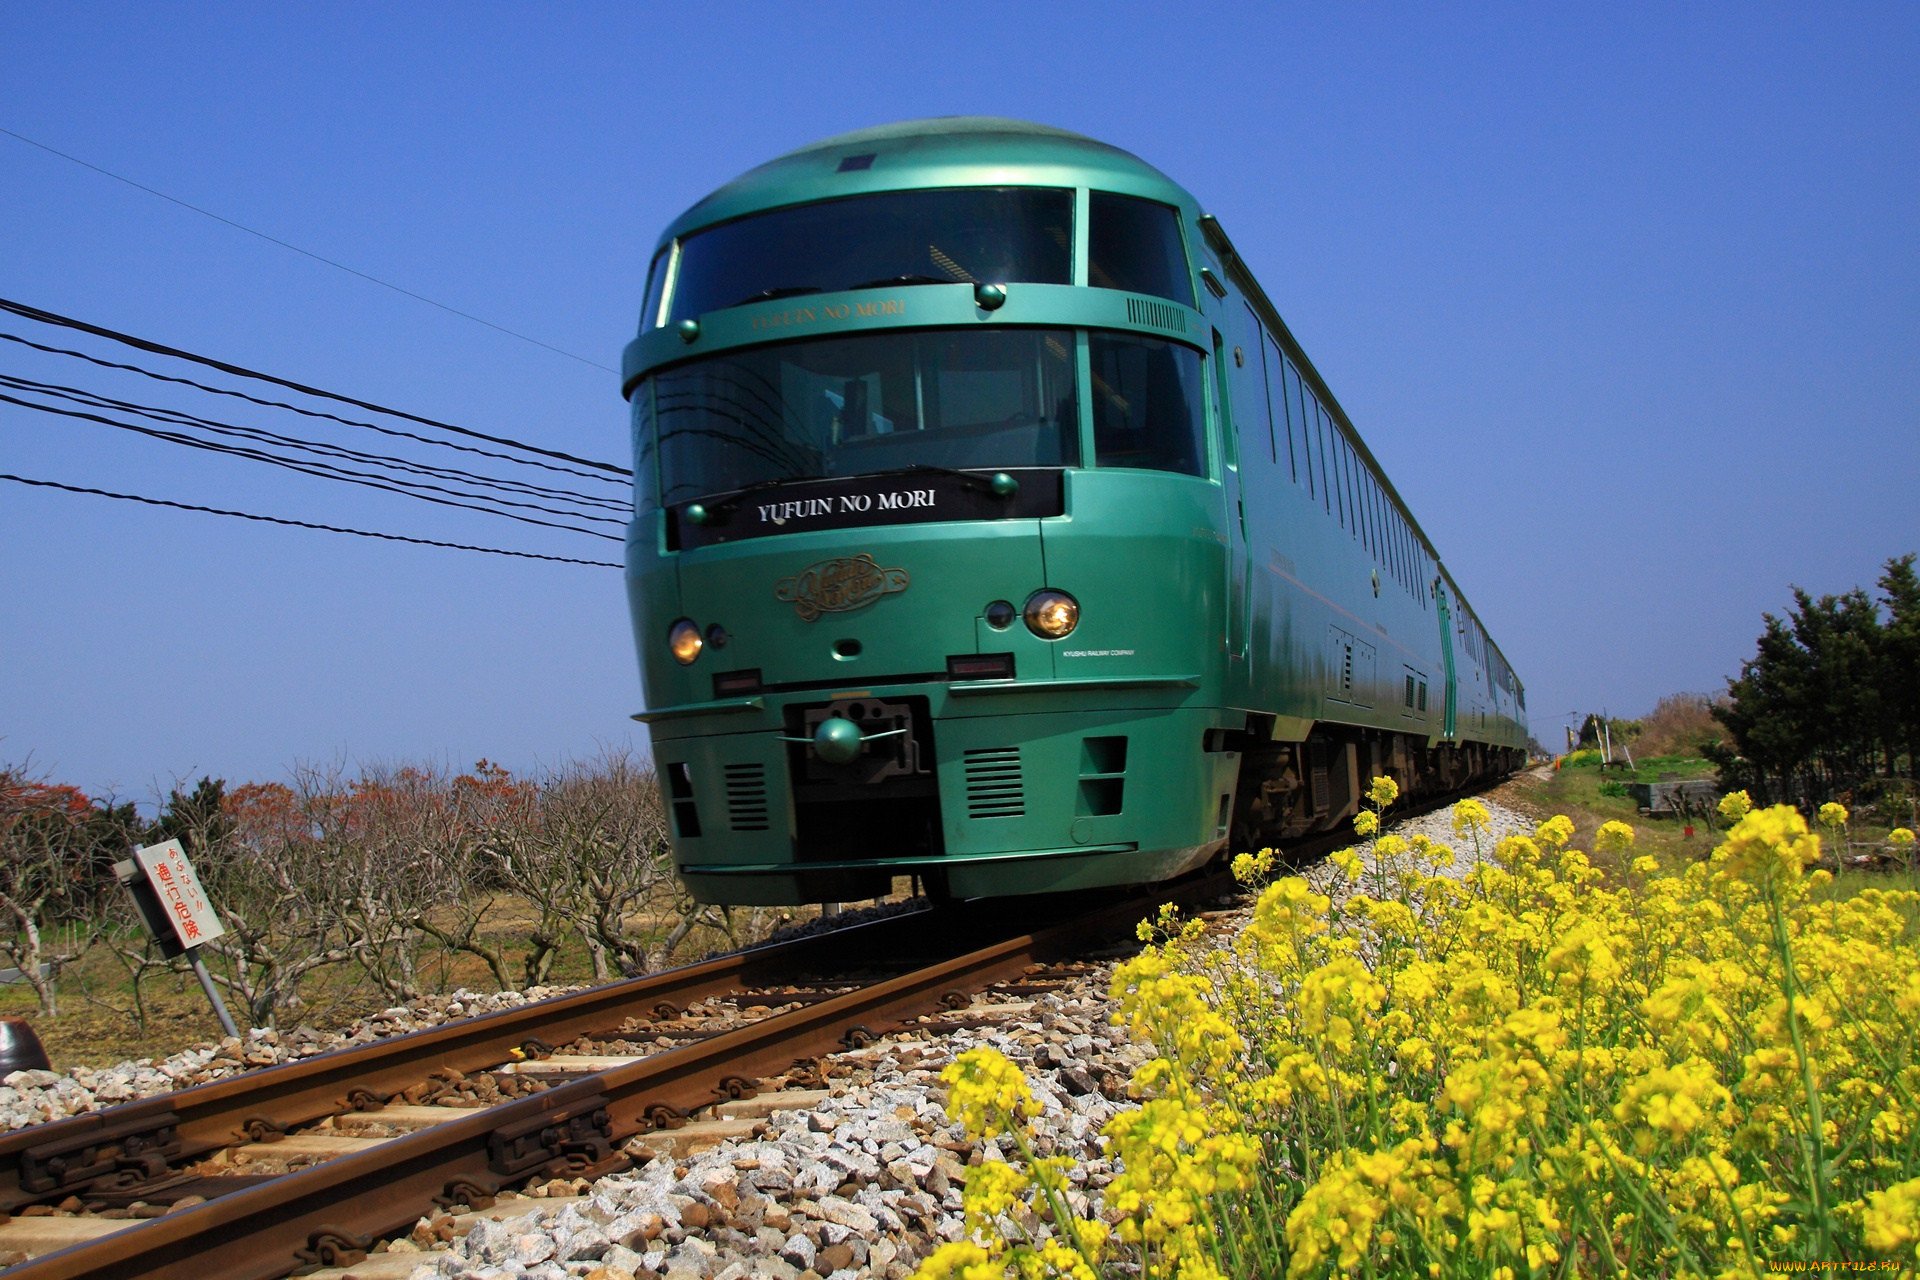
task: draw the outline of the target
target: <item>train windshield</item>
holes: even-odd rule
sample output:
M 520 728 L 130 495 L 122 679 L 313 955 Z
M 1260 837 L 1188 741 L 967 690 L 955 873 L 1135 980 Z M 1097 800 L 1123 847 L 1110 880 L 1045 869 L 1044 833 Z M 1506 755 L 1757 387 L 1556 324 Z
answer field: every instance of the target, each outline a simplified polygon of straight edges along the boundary
M 769 482 L 865 474 L 912 466 L 987 469 L 1066 466 L 1079 462 L 1072 334 L 1070 330 L 1007 329 L 890 333 L 805 341 L 738 351 L 678 366 L 649 380 L 637 392 L 641 421 L 651 414 L 653 440 L 638 441 L 642 456 L 657 441 L 661 501 L 670 505 Z
M 874 194 L 771 211 L 694 233 L 682 240 L 666 315 L 656 306 L 642 319 L 649 327 L 753 302 L 818 293 L 919 284 L 1036 282 L 1070 284 L 1073 196 L 1070 191 L 1032 188 L 963 188 Z

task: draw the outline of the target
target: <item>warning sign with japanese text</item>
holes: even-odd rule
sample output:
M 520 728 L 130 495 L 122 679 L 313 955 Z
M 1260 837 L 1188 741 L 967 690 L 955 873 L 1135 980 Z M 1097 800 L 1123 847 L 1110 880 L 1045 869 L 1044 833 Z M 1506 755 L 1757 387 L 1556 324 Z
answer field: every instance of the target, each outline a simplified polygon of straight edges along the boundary
M 225 930 L 205 894 L 180 841 L 176 839 L 135 850 L 135 860 L 151 887 L 181 946 L 192 949 L 222 935 Z

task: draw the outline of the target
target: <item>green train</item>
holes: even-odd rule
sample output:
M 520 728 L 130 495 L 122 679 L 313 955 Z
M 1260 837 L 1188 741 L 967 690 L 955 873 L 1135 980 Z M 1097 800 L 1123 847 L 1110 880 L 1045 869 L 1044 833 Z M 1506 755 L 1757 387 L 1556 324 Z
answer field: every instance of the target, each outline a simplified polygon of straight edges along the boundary
M 1234 850 L 1333 828 L 1354 815 L 1371 776 L 1393 776 L 1405 795 L 1450 791 L 1518 767 L 1527 743 L 1523 686 L 1224 231 L 1185 190 L 1128 152 L 1080 135 L 1007 119 L 949 118 L 888 125 L 820 141 L 753 169 L 697 203 L 664 232 L 650 269 L 638 336 L 623 353 L 636 466 L 626 573 L 650 731 L 680 876 L 707 903 L 776 904 L 867 899 L 911 874 L 936 898 L 1025 894 L 1168 879 Z

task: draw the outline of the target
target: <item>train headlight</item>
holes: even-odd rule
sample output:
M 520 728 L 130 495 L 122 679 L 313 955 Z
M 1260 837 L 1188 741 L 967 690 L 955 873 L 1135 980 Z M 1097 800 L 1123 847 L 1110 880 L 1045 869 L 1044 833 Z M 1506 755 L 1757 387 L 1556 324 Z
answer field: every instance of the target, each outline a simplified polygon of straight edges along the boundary
M 1070 594 L 1052 589 L 1043 589 L 1032 594 L 1025 603 L 1023 614 L 1026 624 L 1034 634 L 1044 639 L 1055 640 L 1064 638 L 1076 628 L 1079 617 L 1079 604 Z
M 668 640 L 670 650 L 677 661 L 684 665 L 693 663 L 702 650 L 704 643 L 699 626 L 688 618 L 675 622 L 670 629 Z

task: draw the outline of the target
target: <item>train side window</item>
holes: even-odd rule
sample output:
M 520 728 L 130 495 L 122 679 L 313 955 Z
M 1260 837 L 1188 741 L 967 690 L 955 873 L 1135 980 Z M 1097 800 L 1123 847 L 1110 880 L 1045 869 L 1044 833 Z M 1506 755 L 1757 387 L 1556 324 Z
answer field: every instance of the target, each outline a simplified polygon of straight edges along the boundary
M 1344 507 L 1336 498 L 1334 486 L 1338 479 L 1337 463 L 1330 460 L 1329 454 L 1333 435 L 1332 424 L 1324 406 L 1316 398 L 1313 407 L 1315 415 L 1320 459 L 1320 473 L 1323 503 L 1328 514 L 1333 515 L 1344 524 Z
M 631 400 L 633 471 L 633 493 L 636 510 L 650 510 L 658 507 L 658 475 L 656 461 L 656 432 L 654 416 L 654 383 L 650 378 L 635 388 Z
M 1371 470 L 1362 461 L 1359 473 L 1359 482 L 1369 550 L 1377 561 L 1384 561 L 1380 533 L 1377 499 L 1374 490 Z
M 1317 409 L 1326 448 L 1326 471 L 1332 504 L 1332 511 L 1343 529 L 1347 524 L 1345 485 L 1341 469 L 1339 452 L 1341 444 L 1338 428 L 1331 413 L 1323 402 L 1318 402 Z
M 1095 287 L 1117 289 L 1172 299 L 1187 306 L 1194 306 L 1192 279 L 1180 233 L 1178 214 L 1173 208 L 1138 198 L 1097 191 L 1090 193 L 1088 283 Z
M 1318 497 L 1311 440 L 1313 418 L 1306 408 L 1311 399 L 1297 367 L 1288 359 L 1285 364 L 1288 391 L 1287 395 L 1291 424 L 1290 430 L 1299 440 L 1300 468 L 1309 492 L 1310 500 Z
M 1321 459 L 1317 448 L 1318 440 L 1317 421 L 1312 394 L 1301 380 L 1297 387 L 1298 393 L 1297 398 L 1301 414 L 1299 420 L 1303 443 L 1303 463 L 1307 478 L 1310 499 L 1324 501 L 1324 484 L 1321 479 Z
M 1377 479 L 1370 469 L 1366 475 L 1376 557 L 1384 566 L 1390 563 L 1386 540 L 1386 526 L 1383 509 L 1383 496 Z
M 665 323 L 662 306 L 666 290 L 672 247 L 670 245 L 656 254 L 650 266 L 639 327 L 642 332 L 656 328 Z
M 1299 416 L 1297 401 L 1297 381 L 1290 363 L 1278 349 L 1269 335 L 1262 344 L 1265 350 L 1269 395 L 1276 405 L 1274 426 L 1288 437 L 1289 477 L 1296 484 L 1301 482 L 1300 444 L 1297 440 Z
M 1096 466 L 1157 469 L 1199 476 L 1206 474 L 1202 382 L 1199 353 L 1182 345 L 1133 335 L 1095 332 L 1089 335 Z
M 1373 540 L 1371 535 L 1365 473 L 1357 450 L 1349 441 L 1345 450 L 1353 499 L 1357 539 L 1371 553 Z
M 1346 453 L 1355 501 L 1354 505 L 1358 530 L 1358 538 L 1371 555 L 1374 549 L 1374 539 L 1371 529 L 1371 513 L 1366 487 L 1367 478 L 1357 450 L 1349 440 Z
M 1265 378 L 1262 327 L 1250 308 L 1243 307 L 1244 328 L 1236 335 L 1242 342 L 1234 348 L 1231 375 L 1235 429 L 1244 437 L 1251 437 L 1264 423 L 1269 439 L 1271 457 L 1277 462 L 1277 446 L 1274 429 L 1274 417 Z
M 1361 541 L 1359 534 L 1359 507 L 1356 500 L 1359 493 L 1354 485 L 1354 445 L 1336 423 L 1334 427 L 1334 438 L 1338 439 L 1338 453 L 1334 453 L 1334 462 L 1340 466 L 1340 492 L 1346 499 L 1346 529 L 1354 534 L 1354 541 Z

